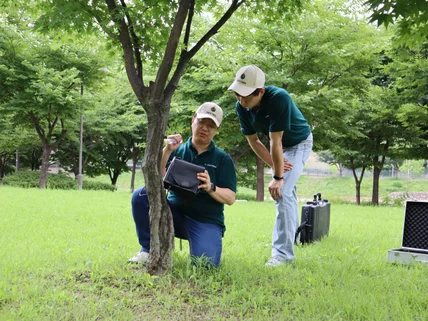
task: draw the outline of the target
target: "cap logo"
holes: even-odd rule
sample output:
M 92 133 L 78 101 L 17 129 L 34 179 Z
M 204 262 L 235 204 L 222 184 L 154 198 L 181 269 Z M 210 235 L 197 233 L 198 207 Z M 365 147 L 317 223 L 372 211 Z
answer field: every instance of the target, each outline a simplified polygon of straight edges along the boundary
M 240 77 L 241 79 L 245 79 L 245 73 L 243 73 Z
M 211 111 L 214 112 L 216 111 L 216 109 L 214 105 L 212 108 L 211 106 Z

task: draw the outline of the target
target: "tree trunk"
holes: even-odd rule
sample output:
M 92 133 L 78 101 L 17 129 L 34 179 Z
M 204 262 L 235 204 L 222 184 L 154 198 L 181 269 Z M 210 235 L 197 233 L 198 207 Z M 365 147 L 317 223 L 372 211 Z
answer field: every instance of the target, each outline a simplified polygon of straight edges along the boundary
M 360 205 L 361 199 L 360 189 L 361 187 L 361 182 L 357 181 L 356 182 L 356 204 L 359 205 Z
M 9 155 L 6 153 L 2 154 L 0 154 L 0 180 L 4 177 L 7 165 L 7 160 Z
M 136 146 L 134 146 L 132 152 L 132 158 L 133 162 L 132 169 L 131 183 L 130 188 L 131 192 L 133 192 L 135 188 L 135 180 L 136 168 L 138 160 L 138 159 L 140 156 L 140 148 Z
M 356 204 L 359 205 L 360 205 L 361 199 L 361 184 L 364 176 L 365 168 L 367 167 L 363 166 L 362 169 L 360 177 L 358 177 L 356 172 L 356 168 L 354 165 L 352 159 L 351 161 L 351 167 L 353 174 L 355 182 L 356 192 Z
M 259 202 L 263 202 L 264 200 L 264 162 L 257 156 L 256 155 L 257 175 L 257 184 L 256 201 Z
M 373 178 L 372 197 L 372 205 L 379 205 L 379 179 L 381 171 L 381 167 L 380 169 L 377 165 L 374 165 L 373 170 Z
M 40 174 L 39 187 L 40 189 L 44 189 L 46 188 L 47 180 L 47 176 L 49 168 L 50 162 L 49 163 L 51 153 L 53 148 L 47 145 L 43 145 L 42 157 L 42 161 L 40 169 Z
M 16 153 L 16 167 L 15 171 L 17 172 L 19 171 L 20 163 L 19 152 L 17 148 Z
M 144 174 L 145 184 L 150 204 L 150 209 L 149 213 L 150 221 L 150 250 L 149 259 L 147 265 L 147 272 L 152 275 L 161 275 L 168 271 L 171 265 L 171 252 L 174 248 L 174 233 L 172 217 L 167 201 L 165 191 L 163 187 L 162 178 L 159 168 L 161 157 L 161 149 L 163 145 L 163 137 L 166 130 L 169 116 L 169 102 L 164 103 L 157 106 L 153 103 L 148 110 L 157 112 L 148 114 L 147 138 L 147 142 L 142 169 Z

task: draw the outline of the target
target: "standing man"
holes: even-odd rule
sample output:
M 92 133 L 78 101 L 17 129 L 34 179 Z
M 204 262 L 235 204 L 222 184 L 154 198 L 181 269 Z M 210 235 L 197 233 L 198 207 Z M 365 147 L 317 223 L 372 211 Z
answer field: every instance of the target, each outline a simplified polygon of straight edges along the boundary
M 271 257 L 265 265 L 270 266 L 276 266 L 294 261 L 294 239 L 298 224 L 298 205 L 296 191 L 296 183 L 312 150 L 312 136 L 310 127 L 301 112 L 294 103 L 290 95 L 286 90 L 273 86 L 265 86 L 265 73 L 255 65 L 250 65 L 242 68 L 238 71 L 234 81 L 228 89 L 235 93 L 237 99 L 236 110 L 240 123 L 241 131 L 245 136 L 249 144 L 258 157 L 262 159 L 273 171 L 273 177 L 269 185 L 269 191 L 276 204 L 276 219 L 272 239 L 272 252 Z M 264 133 L 270 139 L 270 150 L 267 149 L 259 139 L 257 133 Z
M 184 143 L 180 134 L 168 135 L 169 143 L 163 148 L 161 162 L 161 171 L 165 176 L 167 164 L 175 156 L 189 162 L 205 167 L 205 172 L 196 174 L 201 183 L 199 187 L 200 191 L 196 196 L 186 196 L 170 191 L 168 195 L 168 201 L 173 217 L 175 236 L 189 241 L 191 259 L 204 257 L 208 265 L 219 266 L 222 250 L 222 239 L 225 230 L 224 215 L 224 204 L 232 205 L 235 201 L 236 187 L 236 175 L 234 165 L 230 156 L 215 145 L 213 138 L 216 134 L 223 117 L 222 109 L 214 103 L 208 102 L 201 105 L 193 116 L 191 125 L 192 129 L 192 136 Z M 135 190 L 132 196 L 132 211 L 138 239 L 141 246 L 140 251 L 137 255 L 129 259 L 129 262 L 145 264 L 148 258 L 150 250 L 150 243 L 149 202 L 145 187 Z

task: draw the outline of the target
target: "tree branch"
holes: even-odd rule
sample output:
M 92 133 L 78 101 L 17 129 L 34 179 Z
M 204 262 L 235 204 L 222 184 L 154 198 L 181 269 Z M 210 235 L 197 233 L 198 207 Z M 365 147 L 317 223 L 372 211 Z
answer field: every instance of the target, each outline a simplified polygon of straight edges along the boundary
M 62 118 L 60 119 L 61 127 L 61 133 L 55 141 L 55 146 L 58 146 L 60 142 L 65 136 L 67 132 L 67 130 L 65 128 L 65 124 Z
M 188 46 L 190 37 L 190 32 L 193 18 L 194 14 L 195 0 L 191 0 L 187 21 L 184 39 L 183 44 L 184 42 L 184 49 L 187 50 L 188 50 Z
M 93 1 L 93 6 L 91 7 L 82 3 L 80 3 L 83 10 L 93 17 L 97 22 L 101 29 L 109 36 L 114 39 L 119 41 L 120 40 L 118 35 L 106 28 L 102 22 L 102 18 L 96 13 L 94 8 L 96 8 L 98 4 L 95 4 Z
M 124 18 L 120 17 L 119 10 L 114 0 L 105 0 L 111 15 L 112 19 L 118 28 L 119 30 L 119 39 L 123 48 L 124 56 L 125 67 L 129 81 L 133 90 L 140 102 L 144 101 L 143 100 L 143 94 L 144 84 L 142 79 L 140 79 L 134 63 L 134 53 L 132 43 L 130 36 L 128 27 Z
M 248 0 L 233 0 L 229 8 L 214 26 L 202 37 L 190 51 L 183 50 L 181 53 L 180 58 L 173 76 L 172 77 L 166 88 L 166 92 L 174 90 L 177 86 L 180 79 L 183 73 L 188 61 L 197 53 L 208 40 L 217 33 L 220 28 L 229 20 L 232 15 L 241 5 Z
M 248 0 L 233 0 L 232 3 L 229 8 L 214 26 L 205 34 L 189 52 L 190 54 L 190 58 L 194 56 L 209 39 L 218 32 L 219 29 L 230 19 L 233 14 L 241 5 L 247 1 Z
M 122 7 L 125 11 L 127 20 L 129 25 L 130 34 L 131 34 L 134 52 L 137 66 L 137 74 L 138 76 L 141 80 L 144 86 L 143 75 L 143 71 L 142 62 L 139 43 L 138 38 L 135 32 L 134 26 L 130 16 L 126 9 L 127 9 L 124 0 L 120 0 L 121 2 Z
M 50 140 L 50 138 L 52 135 L 55 127 L 58 121 L 59 117 L 57 116 L 56 116 L 53 123 L 51 125 L 49 121 L 49 130 L 47 136 Z
M 159 100 L 164 90 L 167 79 L 172 67 L 178 44 L 185 20 L 189 11 L 190 3 L 193 0 L 180 0 L 178 9 L 165 51 L 164 56 L 158 71 L 155 82 L 155 86 L 153 91 L 153 95 L 154 99 Z
M 45 137 L 43 128 L 41 127 L 39 122 L 37 118 L 33 112 L 29 112 L 30 119 L 32 120 L 34 126 L 39 137 L 42 141 L 42 142 L 45 146 L 47 144 L 46 137 Z

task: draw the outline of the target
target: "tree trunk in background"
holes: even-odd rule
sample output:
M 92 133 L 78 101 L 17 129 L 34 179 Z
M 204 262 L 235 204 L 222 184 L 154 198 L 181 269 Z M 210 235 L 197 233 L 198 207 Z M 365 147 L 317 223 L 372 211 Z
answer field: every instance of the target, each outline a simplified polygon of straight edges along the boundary
M 19 152 L 17 148 L 16 153 L 16 170 L 14 171 L 18 172 L 19 170 L 20 165 Z
M 4 177 L 7 165 L 8 165 L 8 159 L 10 155 L 7 153 L 0 153 L 0 180 Z
M 361 182 L 357 181 L 356 182 L 356 204 L 359 205 L 360 205 L 361 199 L 361 194 L 360 190 L 361 186 Z
M 361 194 L 360 190 L 361 188 L 361 184 L 363 179 L 366 166 L 363 166 L 362 169 L 360 176 L 360 177 L 357 176 L 356 169 L 354 165 L 352 164 L 352 160 L 351 162 L 351 166 L 355 182 L 356 192 L 356 204 L 359 205 L 360 205 L 361 199 Z
M 343 175 L 343 167 L 340 163 L 338 167 L 339 171 L 339 177 L 341 177 L 342 179 Z
M 50 157 L 50 155 L 53 149 L 54 148 L 47 145 L 43 146 L 42 158 L 42 162 L 40 170 L 40 174 L 39 187 L 40 189 L 44 189 L 46 188 L 47 180 L 47 176 L 49 168 L 50 162 L 49 163 Z
M 373 178 L 372 197 L 372 205 L 379 205 L 379 179 L 381 171 L 381 169 L 376 162 L 373 168 Z M 374 159 L 378 159 L 377 155 Z
M 256 155 L 257 175 L 257 182 L 256 201 L 259 202 L 263 202 L 264 200 L 264 162 L 257 156 Z
M 118 177 L 120 176 L 121 172 L 122 171 L 118 170 L 112 169 L 114 170 L 108 169 L 109 175 L 111 182 L 112 185 L 115 186 L 116 186 Z

